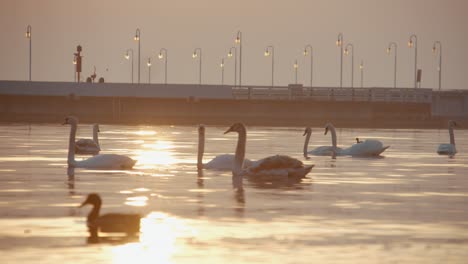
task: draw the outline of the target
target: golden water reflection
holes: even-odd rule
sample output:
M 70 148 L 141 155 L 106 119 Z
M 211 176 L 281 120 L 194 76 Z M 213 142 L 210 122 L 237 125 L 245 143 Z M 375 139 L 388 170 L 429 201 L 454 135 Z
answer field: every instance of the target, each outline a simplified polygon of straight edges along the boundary
M 141 220 L 141 227 L 140 242 L 127 244 L 112 248 L 112 263 L 172 263 L 171 259 L 173 255 L 177 253 L 183 249 L 177 247 L 177 239 L 178 239 L 193 235 L 197 232 L 188 226 L 188 224 L 182 219 L 160 212 L 153 212 Z
M 138 160 L 137 166 L 141 168 L 155 168 L 161 165 L 165 165 L 165 166 L 174 164 L 179 162 L 174 156 L 174 145 L 172 141 L 157 140 L 153 143 L 145 143 L 141 145 L 141 149 L 137 151 L 135 155 L 135 159 Z

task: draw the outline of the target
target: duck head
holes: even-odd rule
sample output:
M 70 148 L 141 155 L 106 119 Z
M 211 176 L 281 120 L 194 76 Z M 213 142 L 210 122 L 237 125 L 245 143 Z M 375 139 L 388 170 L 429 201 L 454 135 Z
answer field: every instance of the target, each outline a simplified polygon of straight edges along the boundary
M 88 195 L 86 199 L 80 206 L 81 207 L 82 207 L 89 204 L 94 206 L 96 207 L 100 207 L 102 202 L 102 201 L 99 195 L 95 193 L 92 193 Z

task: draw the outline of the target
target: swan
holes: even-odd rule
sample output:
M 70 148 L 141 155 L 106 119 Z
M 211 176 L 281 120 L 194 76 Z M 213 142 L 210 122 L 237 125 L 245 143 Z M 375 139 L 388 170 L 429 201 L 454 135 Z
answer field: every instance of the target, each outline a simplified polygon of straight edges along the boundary
M 333 154 L 341 156 L 345 155 L 365 157 L 374 156 L 378 156 L 388 148 L 390 147 L 388 146 L 383 147 L 383 143 L 378 140 L 368 140 L 362 141 L 358 138 L 356 138 L 357 143 L 346 149 L 342 149 L 337 147 L 337 140 L 335 127 L 331 123 L 327 123 L 325 127 L 325 135 L 330 131 L 332 136 L 332 144 L 336 153 Z
M 448 123 L 448 127 L 450 139 L 450 143 L 448 144 L 440 144 L 437 150 L 437 153 L 443 155 L 453 155 L 457 153 L 457 152 L 455 144 L 454 133 L 453 128 L 458 126 L 456 122 L 452 120 L 449 120 Z
M 232 170 L 233 165 L 234 161 L 234 155 L 230 154 L 223 154 L 217 156 L 207 163 L 203 165 L 203 158 L 205 142 L 205 125 L 199 125 L 198 130 L 198 134 L 199 136 L 198 145 L 197 168 L 200 169 L 204 168 L 214 170 Z M 244 167 L 249 167 L 252 163 L 252 161 L 245 159 L 244 162 Z
M 140 232 L 140 220 L 141 216 L 138 214 L 129 214 L 111 213 L 103 215 L 99 215 L 102 201 L 99 195 L 95 193 L 90 193 L 87 197 L 85 201 L 79 206 L 80 208 L 88 204 L 94 206 L 90 212 L 87 217 L 87 224 L 88 230 L 90 234 L 90 240 L 97 241 L 98 237 L 98 231 L 108 233 L 125 233 L 128 235 L 133 235 Z
M 304 144 L 303 153 L 305 158 L 308 159 L 308 154 L 323 156 L 326 156 L 333 155 L 333 146 L 320 146 L 314 149 L 315 150 L 308 151 L 308 146 L 312 131 L 310 127 L 306 127 L 303 136 L 306 136 Z
M 95 155 L 99 153 L 101 149 L 100 148 L 98 136 L 98 132 L 100 132 L 99 125 L 94 123 L 93 128 L 93 139 L 79 139 L 79 140 L 75 142 L 75 154 L 90 154 Z
M 303 178 L 310 172 L 314 165 L 309 165 L 305 166 L 300 160 L 284 155 L 277 155 L 268 157 L 254 162 L 251 166 L 244 169 L 243 164 L 245 155 L 246 143 L 246 127 L 241 123 L 234 123 L 229 129 L 224 132 L 224 134 L 232 132 L 238 132 L 238 140 L 235 153 L 234 164 L 232 168 L 233 180 L 233 187 L 237 189 L 242 189 L 242 181 L 243 177 L 248 177 L 257 180 L 278 180 L 299 179 Z
M 75 152 L 74 150 L 76 133 L 78 120 L 74 117 L 70 116 L 65 119 L 64 124 L 70 124 L 71 126 L 69 142 L 68 156 L 68 160 L 67 160 L 69 168 L 76 168 L 99 169 L 109 170 L 118 169 L 132 169 L 136 162 L 137 161 L 132 159 L 127 156 L 114 154 L 100 154 L 81 161 L 75 161 Z

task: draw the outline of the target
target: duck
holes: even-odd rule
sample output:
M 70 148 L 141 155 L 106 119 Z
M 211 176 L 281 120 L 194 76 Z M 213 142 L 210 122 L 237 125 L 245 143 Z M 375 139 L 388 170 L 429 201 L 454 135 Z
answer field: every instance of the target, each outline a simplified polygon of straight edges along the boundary
M 308 146 L 312 131 L 311 127 L 306 127 L 303 136 L 306 136 L 304 144 L 303 151 L 304 158 L 308 159 L 309 157 L 308 156 L 309 154 L 313 155 L 322 156 L 328 156 L 333 155 L 333 151 L 335 150 L 336 152 L 337 147 L 331 146 L 320 146 L 310 151 L 308 151 Z
M 100 132 L 99 125 L 97 124 L 93 124 L 93 138 L 91 139 L 79 139 L 79 140 L 75 142 L 75 154 L 90 154 L 94 155 L 99 154 L 99 153 L 101 149 L 99 144 L 98 133 Z
M 246 136 L 247 134 L 245 125 L 242 123 L 235 123 L 225 131 L 224 134 L 232 132 L 238 133 L 238 138 L 232 171 L 233 178 L 232 179 L 234 189 L 243 190 L 243 185 L 242 181 L 243 177 L 247 177 L 250 179 L 258 181 L 269 180 L 286 180 L 291 179 L 295 180 L 304 178 L 312 169 L 315 165 L 305 165 L 299 160 L 286 155 L 275 155 L 266 157 L 266 158 L 254 161 L 250 167 L 244 168 L 243 165 L 246 149 Z
M 90 169 L 113 170 L 127 170 L 133 168 L 137 161 L 132 159 L 128 156 L 116 154 L 99 154 L 84 160 L 78 161 L 75 160 L 75 139 L 78 121 L 76 117 L 72 116 L 68 116 L 63 124 L 70 124 L 71 126 L 69 141 L 68 157 L 67 162 L 69 168 L 83 168 Z
M 440 155 L 454 155 L 458 152 L 457 151 L 455 143 L 454 131 L 454 127 L 458 127 L 458 125 L 455 121 L 451 120 L 448 121 L 448 126 L 450 141 L 450 143 L 440 144 L 437 150 L 437 153 Z
M 214 170 L 227 171 L 232 170 L 233 165 L 234 161 L 234 155 L 230 154 L 222 154 L 215 157 L 207 163 L 203 164 L 203 160 L 205 141 L 205 126 L 201 124 L 198 127 L 198 133 L 199 137 L 198 142 L 197 168 L 200 169 L 204 168 L 205 169 Z M 252 163 L 252 161 L 248 159 L 244 159 L 243 167 L 249 167 Z
M 141 216 L 138 214 L 132 214 L 112 213 L 100 215 L 100 210 L 102 203 L 101 197 L 96 193 L 89 193 L 85 201 L 79 206 L 80 208 L 86 205 L 92 205 L 93 207 L 87 217 L 87 224 L 88 230 L 90 234 L 90 241 L 97 241 L 98 237 L 98 232 L 109 233 L 124 233 L 130 236 L 140 233 L 140 222 Z

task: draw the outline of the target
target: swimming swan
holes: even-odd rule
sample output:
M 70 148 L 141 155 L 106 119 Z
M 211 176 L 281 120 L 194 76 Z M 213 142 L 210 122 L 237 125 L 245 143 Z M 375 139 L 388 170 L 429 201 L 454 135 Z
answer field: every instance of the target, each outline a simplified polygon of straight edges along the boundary
M 453 155 L 457 153 L 456 147 L 455 144 L 454 133 L 453 128 L 458 126 L 456 122 L 452 120 L 449 120 L 448 123 L 448 127 L 450 139 L 450 143 L 448 144 L 440 144 L 437 150 L 437 153 L 441 155 Z
M 99 125 L 94 123 L 93 128 L 93 139 L 79 139 L 79 140 L 75 142 L 75 154 L 90 154 L 95 155 L 99 153 L 101 149 L 100 148 L 98 136 L 98 132 L 100 132 Z
M 303 153 L 303 154 L 305 158 L 309 158 L 307 154 L 322 156 L 329 156 L 333 154 L 333 146 L 320 146 L 310 151 L 308 151 L 308 146 L 312 131 L 310 127 L 306 127 L 303 136 L 306 136 L 304 144 Z
M 253 165 L 243 170 L 243 163 L 245 155 L 246 143 L 246 127 L 241 123 L 234 123 L 224 134 L 231 132 L 238 132 L 238 140 L 235 154 L 234 165 L 232 169 L 233 179 L 233 187 L 237 189 L 242 189 L 242 181 L 243 177 L 249 177 L 262 180 L 263 179 L 267 180 L 272 179 L 290 179 L 288 178 L 298 179 L 302 178 L 310 172 L 314 165 L 309 165 L 305 166 L 300 160 L 284 155 L 278 155 L 272 156 L 253 162 Z
M 78 121 L 77 118 L 71 116 L 66 118 L 64 124 L 70 124 L 71 126 L 69 142 L 68 156 L 68 160 L 67 160 L 69 168 L 79 168 L 96 169 L 111 170 L 132 169 L 136 162 L 137 161 L 132 159 L 127 156 L 114 154 L 100 154 L 81 161 L 75 161 L 75 153 L 74 149 L 75 143 L 75 139 Z
M 202 168 L 214 170 L 228 170 L 226 171 L 232 170 L 234 161 L 234 155 L 230 154 L 223 154 L 217 156 L 207 163 L 203 165 L 203 160 L 205 141 L 205 125 L 199 125 L 198 130 L 199 139 L 198 140 L 198 145 L 197 168 L 201 170 Z M 250 160 L 246 159 L 244 161 L 244 167 L 250 166 L 252 163 Z
M 384 147 L 381 141 L 375 140 L 367 140 L 363 141 L 357 140 L 359 142 L 346 149 L 342 149 L 337 147 L 337 140 L 335 127 L 331 123 L 327 123 L 325 129 L 325 135 L 331 130 L 332 138 L 332 145 L 336 151 L 336 155 L 346 155 L 364 157 L 378 156 L 388 148 L 389 146 Z
M 125 233 L 128 235 L 133 235 L 140 232 L 140 220 L 141 216 L 138 214 L 128 214 L 112 213 L 101 215 L 99 215 L 100 210 L 102 201 L 99 195 L 95 193 L 90 193 L 87 197 L 85 201 L 79 206 L 82 207 L 88 204 L 94 206 L 90 212 L 87 217 L 87 223 L 88 229 L 90 236 L 91 241 L 97 242 L 98 236 L 98 231 L 108 233 Z

